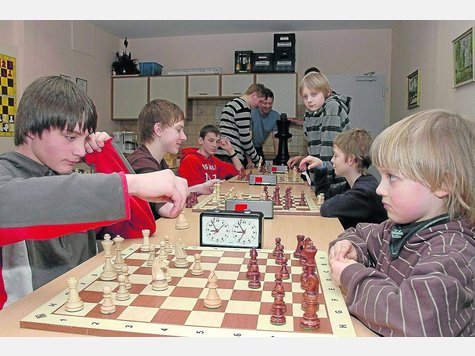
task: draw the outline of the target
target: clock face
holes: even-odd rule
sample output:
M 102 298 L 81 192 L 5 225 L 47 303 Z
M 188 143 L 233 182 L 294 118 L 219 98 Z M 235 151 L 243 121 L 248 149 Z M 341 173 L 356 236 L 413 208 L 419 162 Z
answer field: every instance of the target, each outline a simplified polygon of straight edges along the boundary
M 241 212 L 214 210 L 216 211 L 202 212 L 200 215 L 200 241 L 202 246 L 242 247 L 253 247 L 260 248 L 262 236 L 262 226 L 263 214 L 260 212 Z

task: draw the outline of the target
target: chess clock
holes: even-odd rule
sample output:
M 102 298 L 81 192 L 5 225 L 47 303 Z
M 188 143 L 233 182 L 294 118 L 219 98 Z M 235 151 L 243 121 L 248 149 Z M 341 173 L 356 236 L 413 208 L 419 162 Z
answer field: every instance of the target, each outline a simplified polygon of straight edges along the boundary
M 261 248 L 263 231 L 263 213 L 259 211 L 247 211 L 238 212 L 230 210 L 208 210 L 200 213 L 200 246 L 222 247 L 257 248 Z

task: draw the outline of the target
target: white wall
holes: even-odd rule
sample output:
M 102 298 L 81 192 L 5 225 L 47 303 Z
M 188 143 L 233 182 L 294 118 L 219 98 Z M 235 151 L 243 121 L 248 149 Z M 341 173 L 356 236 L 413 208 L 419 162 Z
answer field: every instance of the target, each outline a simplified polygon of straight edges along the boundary
M 117 123 L 110 121 L 111 113 L 111 64 L 114 59 L 114 53 L 120 49 L 120 40 L 86 21 L 0 21 L 0 52 L 15 57 L 17 61 L 17 104 L 20 99 L 25 87 L 35 79 L 44 75 L 57 75 L 62 74 L 70 76 L 73 81 L 78 77 L 88 81 L 88 92 L 95 104 L 99 115 L 98 130 L 112 131 Z M 0 137 L 0 153 L 14 149 L 12 137 Z
M 397 23 L 392 32 L 392 55 L 391 110 L 390 121 L 395 122 L 413 113 L 430 108 L 440 108 L 460 113 L 475 120 L 475 82 L 470 83 L 453 89 L 453 62 L 452 41 L 471 27 L 475 26 L 475 21 L 403 21 Z M 419 68 L 421 75 L 421 93 L 420 106 L 411 110 L 407 110 L 407 76 Z

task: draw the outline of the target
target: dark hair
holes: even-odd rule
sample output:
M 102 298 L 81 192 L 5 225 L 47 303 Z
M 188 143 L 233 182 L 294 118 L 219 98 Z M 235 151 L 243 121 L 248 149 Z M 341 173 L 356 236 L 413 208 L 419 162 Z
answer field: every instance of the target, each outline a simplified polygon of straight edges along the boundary
M 321 73 L 319 72 L 321 71 L 317 68 L 316 67 L 312 67 L 308 68 L 306 71 L 305 69 L 304 76 L 311 72 Z
M 184 112 L 175 104 L 167 100 L 161 99 L 155 99 L 146 104 L 139 114 L 138 125 L 141 142 L 149 142 L 153 141 L 154 136 L 154 126 L 156 123 L 160 123 L 162 127 L 171 127 L 176 123 L 185 119 Z
M 212 125 L 205 125 L 205 126 L 201 128 L 199 135 L 203 140 L 207 134 L 211 132 L 212 133 L 216 134 L 217 136 L 220 135 L 220 131 L 216 126 Z
M 72 132 L 78 123 L 81 131 L 91 133 L 95 131 L 97 126 L 97 115 L 96 108 L 93 102 L 85 92 L 81 88 L 71 81 L 57 76 L 44 76 L 33 81 L 25 90 L 19 103 L 15 123 L 15 129 L 14 144 L 17 146 L 25 143 L 27 136 L 31 134 L 37 135 L 41 138 L 43 131 L 53 128 L 61 130 L 67 129 Z
M 265 88 L 264 93 L 264 97 L 265 99 L 270 98 L 274 99 L 274 94 L 271 89 L 267 88 Z

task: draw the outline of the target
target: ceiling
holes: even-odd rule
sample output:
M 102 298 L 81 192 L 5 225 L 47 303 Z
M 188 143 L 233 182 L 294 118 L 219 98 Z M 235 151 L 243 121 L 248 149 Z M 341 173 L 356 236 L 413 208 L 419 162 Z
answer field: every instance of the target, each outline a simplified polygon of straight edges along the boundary
M 331 30 L 374 29 L 389 29 L 394 21 L 376 20 L 265 20 L 90 20 L 90 22 L 119 38 L 123 38 L 127 37 L 131 39 L 165 37 L 181 36 L 226 34 L 239 33 L 276 32 L 285 32 Z

